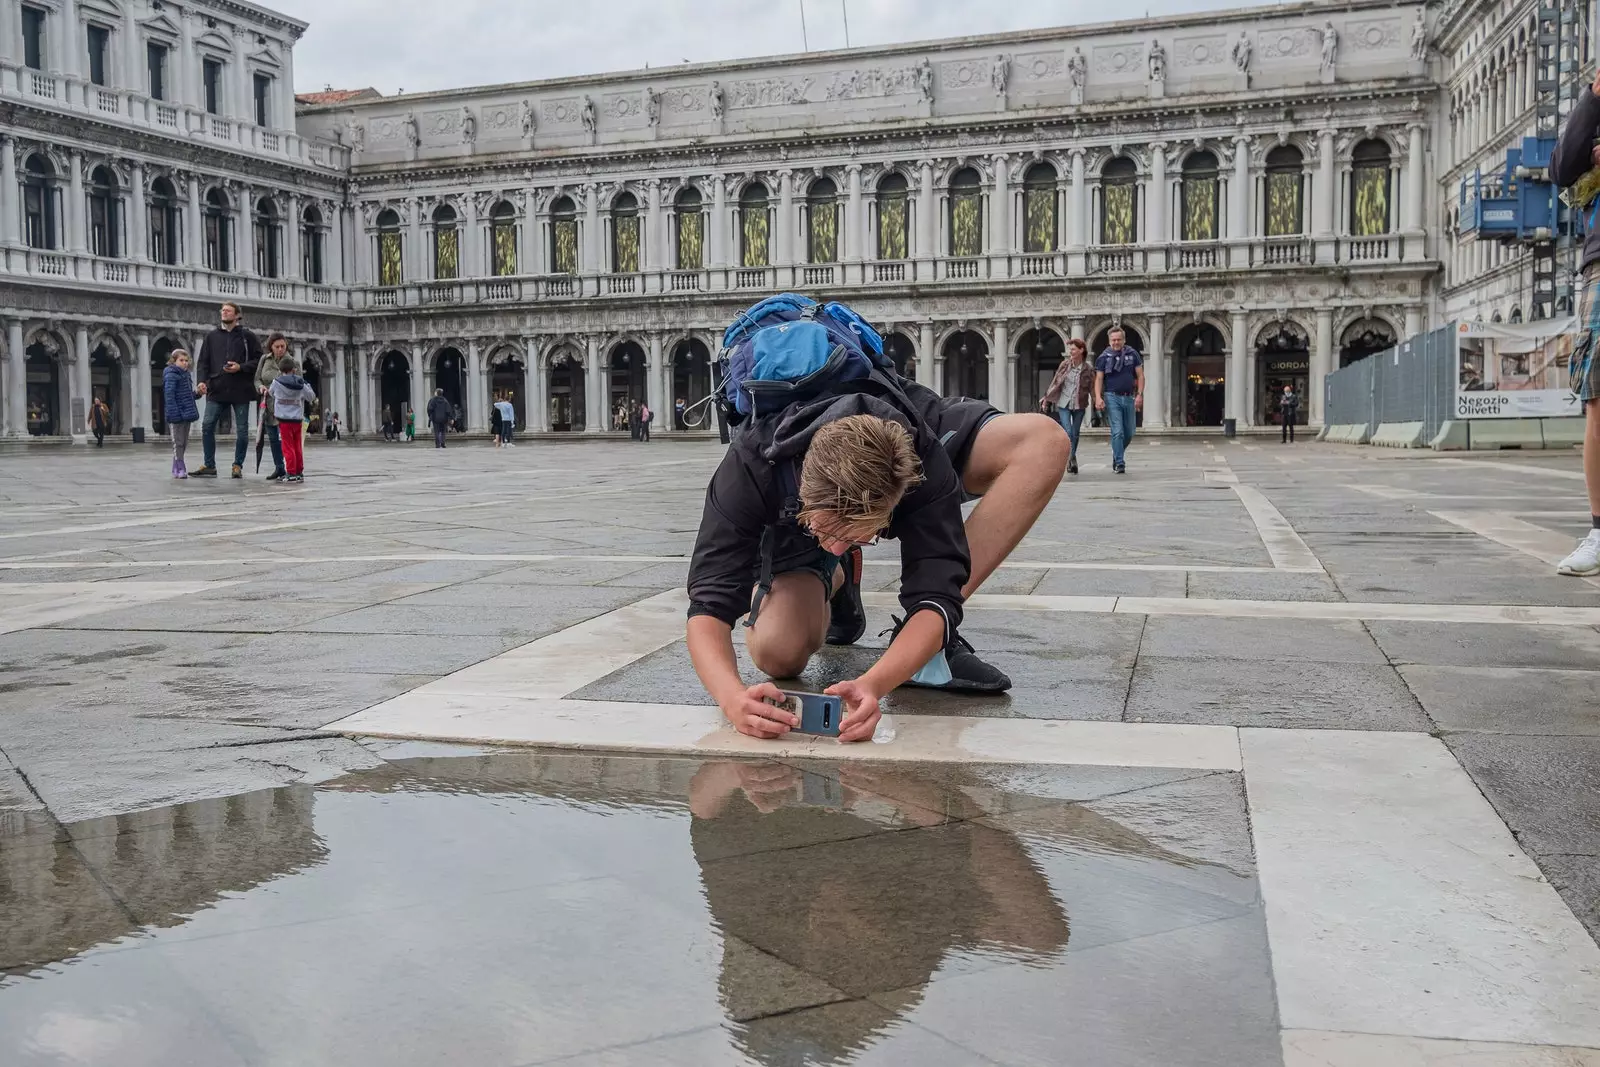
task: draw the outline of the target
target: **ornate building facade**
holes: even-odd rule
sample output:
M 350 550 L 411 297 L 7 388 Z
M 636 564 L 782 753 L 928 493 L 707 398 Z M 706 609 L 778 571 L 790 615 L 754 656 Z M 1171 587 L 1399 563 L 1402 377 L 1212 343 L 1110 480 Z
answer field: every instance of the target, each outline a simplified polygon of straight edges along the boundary
M 1282 381 L 1301 386 L 1440 317 L 1441 177 L 1429 163 L 1446 124 L 1431 46 L 1435 16 L 1421 5 L 1366 1 L 1306 4 L 419 94 L 304 103 L 288 117 L 292 48 L 304 25 L 231 0 L 0 0 L 1 315 L 5 318 L 4 433 L 14 436 L 80 432 L 85 398 L 107 392 L 121 429 L 162 430 L 150 396 L 167 349 L 196 341 L 222 299 L 238 299 L 256 329 L 280 329 L 304 355 L 348 427 L 366 432 L 441 387 L 480 430 L 494 396 L 508 396 L 527 430 L 609 431 L 618 404 L 647 399 L 663 431 L 680 428 L 673 409 L 707 394 L 720 331 L 738 310 L 772 290 L 797 289 L 848 302 L 881 326 L 903 372 L 939 390 L 986 397 L 1008 411 L 1033 408 L 1069 337 L 1100 345 L 1114 323 L 1148 356 L 1147 426 L 1266 423 Z M 1302 416 L 1320 422 L 1320 389 L 1309 389 Z

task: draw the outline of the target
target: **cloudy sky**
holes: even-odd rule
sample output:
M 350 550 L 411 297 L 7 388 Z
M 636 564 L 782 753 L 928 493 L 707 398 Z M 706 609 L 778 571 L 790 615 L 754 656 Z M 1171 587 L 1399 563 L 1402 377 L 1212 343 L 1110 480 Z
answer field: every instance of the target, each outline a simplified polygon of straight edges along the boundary
M 296 90 L 372 86 L 387 94 L 534 79 L 802 51 L 801 0 L 263 0 L 268 5 L 312 24 L 296 51 Z M 1248 5 L 1251 0 L 1136 0 L 1128 10 L 1084 0 L 847 0 L 851 45 L 861 46 L 1099 21 L 1114 13 L 1134 17 Z M 841 0 L 803 0 L 809 43 L 813 51 L 845 46 Z

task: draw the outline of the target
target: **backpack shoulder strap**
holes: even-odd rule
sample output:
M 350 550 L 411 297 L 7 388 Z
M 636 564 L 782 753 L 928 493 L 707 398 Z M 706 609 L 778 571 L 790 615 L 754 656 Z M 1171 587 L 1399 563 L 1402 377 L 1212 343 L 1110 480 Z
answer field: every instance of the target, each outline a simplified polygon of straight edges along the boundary
M 795 461 L 791 458 L 782 460 L 775 464 L 775 473 L 780 494 L 779 524 L 796 524 L 800 508 L 798 477 Z

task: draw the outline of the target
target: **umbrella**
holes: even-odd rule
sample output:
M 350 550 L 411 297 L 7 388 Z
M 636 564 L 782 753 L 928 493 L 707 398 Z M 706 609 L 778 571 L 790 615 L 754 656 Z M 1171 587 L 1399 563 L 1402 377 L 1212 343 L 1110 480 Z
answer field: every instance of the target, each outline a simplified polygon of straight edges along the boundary
M 258 421 L 258 430 L 255 449 L 255 471 L 259 474 L 266 437 L 265 433 L 266 427 L 265 417 L 267 400 L 264 396 L 261 403 Z

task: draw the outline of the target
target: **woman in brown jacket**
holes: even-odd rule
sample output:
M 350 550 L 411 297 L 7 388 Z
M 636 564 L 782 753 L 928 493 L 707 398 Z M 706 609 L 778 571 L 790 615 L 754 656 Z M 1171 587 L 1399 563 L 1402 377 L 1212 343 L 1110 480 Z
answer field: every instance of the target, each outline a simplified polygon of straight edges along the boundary
M 1072 448 L 1067 473 L 1075 475 L 1079 472 L 1076 458 L 1081 426 L 1088 404 L 1094 378 L 1094 367 L 1086 362 L 1086 343 L 1076 338 L 1068 342 L 1067 357 L 1058 367 L 1041 403 L 1041 410 L 1056 417 L 1068 433 Z

